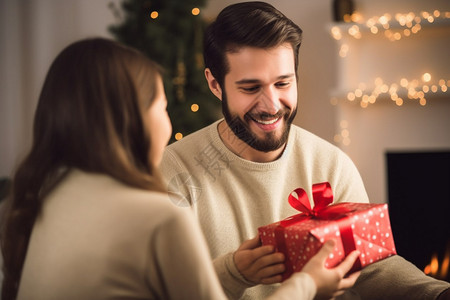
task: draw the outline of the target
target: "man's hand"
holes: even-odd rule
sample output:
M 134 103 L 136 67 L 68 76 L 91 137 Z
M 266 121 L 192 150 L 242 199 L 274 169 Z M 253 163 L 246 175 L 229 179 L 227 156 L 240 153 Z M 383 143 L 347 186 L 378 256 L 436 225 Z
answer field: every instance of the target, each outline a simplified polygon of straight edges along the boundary
M 269 284 L 281 282 L 282 278 L 281 273 L 285 271 L 284 260 L 284 255 L 281 253 L 274 252 L 274 247 L 269 245 L 265 246 L 261 246 L 259 236 L 258 234 L 255 238 L 244 241 L 234 254 L 234 262 L 241 275 L 243 275 L 246 280 L 258 284 Z

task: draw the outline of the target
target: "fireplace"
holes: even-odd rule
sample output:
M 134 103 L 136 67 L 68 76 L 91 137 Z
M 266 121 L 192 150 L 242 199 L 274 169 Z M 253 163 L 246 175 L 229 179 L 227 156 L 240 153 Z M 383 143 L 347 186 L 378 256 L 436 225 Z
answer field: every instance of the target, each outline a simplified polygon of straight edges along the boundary
M 450 281 L 449 267 L 450 253 L 450 150 L 448 151 L 424 152 L 390 152 L 386 153 L 387 170 L 388 202 L 392 229 L 398 254 L 414 264 L 429 275 L 439 279 Z

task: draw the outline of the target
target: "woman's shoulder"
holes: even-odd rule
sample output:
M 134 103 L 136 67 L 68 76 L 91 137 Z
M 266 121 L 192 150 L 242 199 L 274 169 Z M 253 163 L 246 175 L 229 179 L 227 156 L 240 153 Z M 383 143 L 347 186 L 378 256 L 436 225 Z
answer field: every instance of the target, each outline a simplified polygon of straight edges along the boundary
M 161 220 L 167 218 L 173 218 L 180 213 L 179 208 L 172 202 L 171 198 L 167 192 L 154 191 L 137 188 L 126 184 L 110 176 L 103 174 L 89 173 L 78 170 L 72 170 L 64 181 L 57 189 L 54 196 L 67 203 L 68 206 L 79 206 L 90 207 L 95 210 L 98 206 L 112 215 L 120 215 L 126 217 L 137 219 L 156 219 Z

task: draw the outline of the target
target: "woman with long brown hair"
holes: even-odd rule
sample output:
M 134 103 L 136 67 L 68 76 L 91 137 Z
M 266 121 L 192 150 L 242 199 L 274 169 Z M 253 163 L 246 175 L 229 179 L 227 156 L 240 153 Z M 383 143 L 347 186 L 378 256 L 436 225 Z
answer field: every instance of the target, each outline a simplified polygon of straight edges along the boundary
M 214 271 L 206 245 L 200 230 L 189 212 L 175 206 L 168 198 L 157 171 L 163 150 L 169 139 L 171 126 L 166 110 L 166 101 L 159 67 L 139 52 L 113 41 L 97 38 L 74 42 L 61 52 L 50 67 L 43 86 L 35 115 L 32 147 L 13 178 L 12 192 L 7 202 L 2 221 L 1 244 L 4 261 L 2 299 L 225 299 L 224 294 Z M 316 293 L 325 292 L 331 295 L 338 289 L 354 284 L 355 276 L 349 279 L 342 278 L 357 257 L 353 254 L 337 268 L 328 270 L 323 266 L 332 245 L 328 245 L 302 271 L 285 282 L 273 297 L 278 300 L 285 296 L 312 298 Z

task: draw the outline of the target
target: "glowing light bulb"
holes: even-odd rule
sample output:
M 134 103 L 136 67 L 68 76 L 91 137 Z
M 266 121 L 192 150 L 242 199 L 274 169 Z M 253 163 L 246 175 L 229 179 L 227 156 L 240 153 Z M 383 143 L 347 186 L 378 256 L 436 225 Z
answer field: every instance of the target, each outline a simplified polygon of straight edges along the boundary
M 158 18 L 159 14 L 157 11 L 152 11 L 150 15 L 151 18 L 154 19 Z
M 346 57 L 347 54 L 349 50 L 349 46 L 347 44 L 343 44 L 340 49 L 339 54 L 341 57 Z
M 351 15 L 350 14 L 346 14 L 343 16 L 344 22 L 348 23 L 351 22 Z
M 359 23 L 363 23 L 364 19 L 362 14 L 358 12 L 355 12 L 352 16 L 352 21 Z
M 430 16 L 428 12 L 424 11 L 421 12 L 423 18 L 425 18 L 425 19 L 429 17 Z
M 175 139 L 178 140 L 182 139 L 183 138 L 183 134 L 179 132 L 175 134 Z
M 331 32 L 334 39 L 339 40 L 342 38 L 342 34 L 340 29 L 336 26 L 334 26 L 331 28 Z
M 392 95 L 391 93 L 391 98 L 393 101 L 397 101 L 398 98 L 399 100 L 399 98 L 398 94 L 394 93 Z
M 386 15 L 384 15 L 379 18 L 379 23 L 383 25 L 383 24 L 387 24 L 388 22 L 388 17 L 387 19 Z
M 354 93 L 353 92 L 349 92 L 347 95 L 347 99 L 350 101 L 354 101 L 355 99 L 356 98 Z
M 341 132 L 342 137 L 346 138 L 349 137 L 349 131 L 347 129 L 343 129 Z
M 193 8 L 191 12 L 193 16 L 194 14 L 195 16 L 200 14 L 200 9 L 196 7 L 194 8 Z
M 422 76 L 422 80 L 425 82 L 430 82 L 431 78 L 431 74 L 429 73 L 424 73 Z
M 191 107 L 191 111 L 193 112 L 197 112 L 199 109 L 199 105 L 197 104 L 192 104 Z
M 356 25 L 354 25 L 348 29 L 348 33 L 353 36 L 355 36 L 359 31 L 359 27 Z
M 408 85 L 408 80 L 406 78 L 402 78 L 400 82 L 400 85 L 403 87 L 407 87 Z
M 398 85 L 395 83 L 391 84 L 391 85 L 389 89 L 389 93 L 391 94 L 396 93 L 396 92 L 398 89 Z
M 371 18 L 367 20 L 366 25 L 367 27 L 371 27 L 376 25 L 376 20 L 373 18 Z

